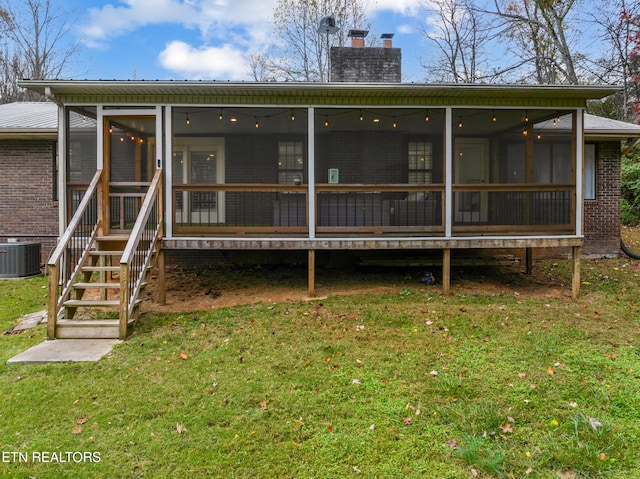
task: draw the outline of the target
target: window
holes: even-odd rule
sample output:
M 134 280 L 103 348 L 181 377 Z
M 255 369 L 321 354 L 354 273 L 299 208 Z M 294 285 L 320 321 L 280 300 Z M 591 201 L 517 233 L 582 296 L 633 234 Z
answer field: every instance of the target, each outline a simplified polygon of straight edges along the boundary
M 433 166 L 432 145 L 430 142 L 409 142 L 408 147 L 408 184 L 428 184 L 432 183 Z
M 304 165 L 303 142 L 289 141 L 283 141 L 278 143 L 278 184 L 301 184 L 304 180 Z
M 595 144 L 586 144 L 584 148 L 584 183 L 583 192 L 585 200 L 596 200 L 596 169 L 595 148 Z

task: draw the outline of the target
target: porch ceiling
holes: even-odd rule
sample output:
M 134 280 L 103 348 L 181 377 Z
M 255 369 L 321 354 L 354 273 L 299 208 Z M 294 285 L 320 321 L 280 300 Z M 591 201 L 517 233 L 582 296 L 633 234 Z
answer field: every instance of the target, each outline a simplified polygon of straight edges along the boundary
M 619 91 L 619 87 L 609 86 L 490 85 L 472 84 L 416 84 L 412 83 L 388 84 L 341 83 L 280 83 L 190 81 L 46 80 L 22 80 L 21 86 L 66 103 L 90 102 L 95 103 L 119 103 L 230 104 L 341 105 L 467 105 L 512 106 L 582 106 L 587 99 L 600 99 Z

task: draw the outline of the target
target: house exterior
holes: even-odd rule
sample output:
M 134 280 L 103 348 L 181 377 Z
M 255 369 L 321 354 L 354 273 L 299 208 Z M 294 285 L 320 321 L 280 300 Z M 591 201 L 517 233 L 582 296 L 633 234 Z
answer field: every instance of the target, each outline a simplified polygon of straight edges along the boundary
M 3 173 L 0 177 L 0 243 L 15 242 L 39 244 L 39 264 L 44 264 L 49 254 L 56 245 L 59 232 L 57 173 L 58 110 L 54 103 L 25 103 L 0 104 L 0 163 Z M 0 251 L 6 251 L 5 247 L 0 247 Z
M 309 261 L 309 294 L 313 296 L 316 252 L 331 250 L 437 251 L 442 255 L 444 292 L 449 290 L 451 257 L 461 250 L 492 249 L 525 249 L 529 269 L 534 248 L 572 253 L 574 271 L 572 293 L 577 296 L 580 283 L 579 261 L 582 250 L 615 256 L 619 248 L 620 138 L 640 136 L 637 128 L 619 122 L 602 124 L 585 113 L 587 100 L 604 98 L 618 90 L 609 86 L 449 85 L 387 83 L 374 75 L 361 77 L 357 82 L 287 83 L 176 81 L 82 81 L 42 80 L 24 81 L 22 85 L 47 97 L 59 107 L 58 180 L 61 241 L 48 266 L 60 280 L 51 285 L 50 296 L 60 297 L 56 306 L 50 305 L 49 317 L 73 317 L 88 282 L 75 283 L 78 274 L 90 279 L 91 272 L 106 273 L 120 257 L 119 337 L 126 337 L 150 259 L 157 253 L 160 266 L 160 292 L 163 301 L 165 256 L 187 251 L 278 250 L 305 252 Z M 50 337 L 71 337 L 57 331 L 50 320 Z M 110 285 L 103 277 L 99 286 L 105 299 Z M 103 246 L 109 239 L 122 242 L 121 248 Z M 390 56 L 383 47 L 380 58 Z

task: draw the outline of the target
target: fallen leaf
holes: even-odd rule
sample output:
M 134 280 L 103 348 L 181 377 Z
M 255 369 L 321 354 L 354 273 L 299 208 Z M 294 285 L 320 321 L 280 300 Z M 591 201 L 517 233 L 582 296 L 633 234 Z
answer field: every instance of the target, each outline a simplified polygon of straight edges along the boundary
M 596 431 L 597 431 L 598 428 L 603 426 L 603 425 L 598 419 L 594 418 L 589 418 L 589 423 L 593 430 Z
M 361 384 L 361 380 L 357 379 L 353 379 L 352 382 L 352 384 Z
M 570 403 L 569 401 L 569 406 L 573 408 L 576 408 L 578 406 L 577 402 L 573 401 L 571 401 Z
M 602 461 L 604 461 L 606 458 L 606 454 L 604 453 L 600 453 L 599 455 L 599 459 Z
M 82 418 L 76 421 L 77 424 L 80 425 L 84 424 L 89 420 L 86 417 L 84 418 Z
M 477 470 L 472 468 L 471 470 L 471 474 L 473 478 L 477 478 L 479 475 Z
M 530 474 L 534 471 L 533 470 L 530 466 L 525 472 L 525 474 L 529 475 Z
M 188 358 L 187 354 L 183 352 L 180 352 L 180 358 L 184 360 L 187 360 Z
M 178 434 L 182 434 L 187 431 L 185 427 L 181 423 L 177 423 L 176 426 L 176 430 Z
M 508 433 L 513 433 L 513 428 L 511 423 L 509 422 L 508 422 L 501 426 L 500 427 L 500 428 L 503 432 Z
M 410 418 L 405 418 L 403 422 L 404 422 L 404 425 L 408 426 L 412 424 L 412 419 Z
M 72 434 L 77 435 L 82 433 L 83 431 L 83 429 L 79 424 L 72 429 Z
M 356 466 L 353 466 L 353 470 L 354 472 L 359 474 L 360 472 L 361 474 L 361 470 Z
M 547 371 L 548 374 L 553 375 L 555 374 L 555 371 L 553 367 L 552 366 L 548 366 Z
M 261 409 L 264 411 L 268 410 L 267 409 L 267 402 L 268 401 L 265 400 L 261 401 L 260 406 L 261 404 Z
M 333 427 L 331 424 L 327 426 L 327 430 L 330 431 L 334 430 L 333 429 Z
M 436 376 L 438 375 L 438 371 L 434 370 L 433 369 L 430 373 L 431 375 Z
M 452 439 L 448 441 L 447 444 L 450 448 L 456 448 L 457 446 L 457 441 Z
M 375 429 L 375 424 L 372 424 L 369 428 L 369 430 L 374 431 Z

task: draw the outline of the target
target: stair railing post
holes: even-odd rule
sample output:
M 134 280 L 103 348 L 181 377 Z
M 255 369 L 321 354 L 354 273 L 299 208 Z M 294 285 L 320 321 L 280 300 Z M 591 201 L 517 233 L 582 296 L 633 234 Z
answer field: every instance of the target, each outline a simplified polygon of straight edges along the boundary
M 127 338 L 127 332 L 129 320 L 129 310 L 130 288 L 130 283 L 129 279 L 130 271 L 130 267 L 129 263 L 121 263 L 120 268 L 120 299 L 119 304 L 119 339 L 124 340 Z
M 57 306 L 59 294 L 59 263 L 48 266 L 49 273 L 48 294 L 47 323 L 47 339 L 51 340 L 55 339 L 56 324 L 57 318 Z

